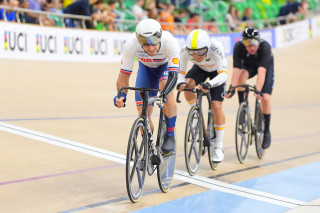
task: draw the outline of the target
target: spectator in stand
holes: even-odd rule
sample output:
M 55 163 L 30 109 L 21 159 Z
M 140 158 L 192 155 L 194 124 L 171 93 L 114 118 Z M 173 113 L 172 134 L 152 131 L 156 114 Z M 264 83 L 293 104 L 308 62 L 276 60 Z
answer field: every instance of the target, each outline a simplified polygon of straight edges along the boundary
M 55 22 L 51 19 L 45 15 L 41 15 L 41 20 L 43 25 L 48 26 L 54 26 L 55 24 Z M 51 11 L 50 11 L 48 7 L 47 8 L 47 4 L 48 3 L 44 2 L 41 7 L 42 11 L 53 12 Z
M 214 19 L 210 19 L 209 21 L 205 21 L 203 27 L 203 29 L 207 31 L 209 34 L 214 33 L 212 34 L 217 33 L 216 20 Z
M 279 15 L 278 15 L 279 17 L 284 16 L 288 16 L 289 22 L 293 22 L 296 20 L 300 20 L 299 14 L 300 15 L 306 15 L 308 11 L 309 5 L 306 0 L 304 0 L 300 2 L 295 2 L 289 1 L 287 4 L 280 8 Z M 282 20 L 281 19 L 280 24 L 286 24 L 286 20 Z
M 177 14 L 175 15 L 174 16 L 174 22 L 177 23 L 177 28 L 178 34 L 183 34 L 187 35 L 189 32 L 189 31 L 185 25 L 186 24 L 181 24 L 183 23 L 183 19 L 185 19 L 186 18 L 188 14 L 186 10 L 182 9 L 179 9 Z
M 172 4 L 166 4 L 167 8 L 160 13 L 160 16 L 158 21 L 160 22 L 162 30 L 165 30 L 170 32 L 174 34 L 176 34 L 177 33 L 172 31 L 174 31 L 174 18 L 173 13 L 175 6 Z
M 47 0 L 46 2 L 48 10 L 51 12 L 56 13 L 62 13 L 62 8 L 63 4 L 61 0 L 55 1 L 57 0 Z
M 146 10 L 148 13 L 148 18 L 155 19 L 157 20 L 158 18 L 159 12 L 158 14 L 158 9 L 157 9 L 155 1 L 152 1 L 147 5 Z
M 191 31 L 195 29 L 199 29 L 198 23 L 199 24 L 201 20 L 199 14 L 193 13 L 189 16 L 191 17 L 187 20 L 187 22 L 186 26 L 189 31 Z
M 12 22 L 15 22 L 15 18 L 16 12 L 12 10 L 6 10 L 5 14 L 5 18 L 4 15 L 4 9 L 1 8 L 0 11 L 0 20 L 4 20 Z M 8 5 L 10 7 L 17 7 L 19 6 L 19 2 L 16 0 L 9 0 Z
M 20 12 L 19 14 L 19 18 L 17 20 L 18 23 L 26 23 L 26 14 L 27 16 L 26 12 Z M 28 9 L 29 7 L 29 1 L 27 0 L 20 0 L 20 2 L 19 7 L 21 8 Z
M 248 21 L 252 19 L 252 11 L 253 13 L 252 8 L 248 7 L 244 9 L 243 18 L 242 16 L 242 21 Z
M 252 8 L 248 7 L 244 9 L 242 20 L 242 21 L 246 22 L 244 23 L 246 24 L 241 27 L 252 27 L 254 26 L 252 22 L 251 23 L 252 17 L 252 12 L 253 12 Z
M 156 6 L 159 12 L 160 12 L 166 9 L 166 4 L 161 1 L 163 0 L 155 0 Z
M 239 27 L 239 19 L 238 15 L 237 10 L 234 5 L 230 5 L 229 10 L 225 17 L 226 22 L 228 23 L 228 27 L 230 31 L 238 31 Z
M 25 17 L 26 19 L 26 23 L 33 24 L 42 24 L 46 26 L 52 26 L 52 25 L 54 22 L 50 19 L 45 16 L 47 15 L 40 15 L 39 13 L 35 13 L 27 12 Z M 46 4 L 45 0 L 28 0 L 29 2 L 29 9 L 37 11 L 42 11 L 44 6 L 45 7 L 46 7 L 45 4 Z
M 139 20 L 140 20 L 148 18 L 147 13 L 147 11 L 142 8 L 143 4 L 144 4 L 144 0 L 137 0 L 136 4 L 133 6 L 131 10 L 132 10 L 132 11 Z
M 117 14 L 114 11 L 114 10 L 116 6 L 116 1 L 114 0 L 109 0 L 108 3 L 109 4 L 98 4 L 98 7 L 96 12 L 92 15 L 94 20 L 98 21 L 98 25 L 100 21 L 102 26 L 103 24 L 103 27 L 101 26 L 101 30 L 104 30 L 117 31 L 117 29 L 115 25 L 115 19 L 117 18 Z M 96 29 L 100 29 L 99 27 L 96 27 Z
M 35 24 L 39 24 L 39 16 L 41 16 L 37 13 L 32 13 L 28 12 L 27 14 L 26 12 L 26 23 Z M 29 0 L 29 7 L 28 9 L 34 10 L 41 11 L 41 7 L 44 2 L 41 0 Z
M 79 15 L 92 17 L 93 11 L 93 5 L 103 3 L 103 0 L 79 0 L 71 4 L 66 8 L 62 11 L 66 14 Z M 66 18 L 65 21 L 66 27 L 75 28 L 77 27 L 77 23 L 76 22 L 77 20 L 69 18 Z M 91 29 L 92 29 L 92 25 L 91 22 L 87 21 L 86 22 L 86 28 Z

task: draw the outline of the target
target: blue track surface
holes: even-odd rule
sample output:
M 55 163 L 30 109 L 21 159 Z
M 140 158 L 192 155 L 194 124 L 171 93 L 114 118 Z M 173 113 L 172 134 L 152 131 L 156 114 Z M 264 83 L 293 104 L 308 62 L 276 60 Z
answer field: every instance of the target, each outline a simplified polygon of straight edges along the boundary
M 261 213 L 265 212 L 280 213 L 290 210 L 289 208 L 256 200 L 212 190 L 190 196 L 136 211 L 134 213 L 144 213 L 148 212 L 152 213 L 163 212 L 201 212 L 238 213 L 236 212 L 254 213 L 258 212 Z M 257 178 L 241 182 L 236 185 L 256 190 L 307 202 L 320 198 L 320 161 L 317 162 L 279 172 L 267 175 Z

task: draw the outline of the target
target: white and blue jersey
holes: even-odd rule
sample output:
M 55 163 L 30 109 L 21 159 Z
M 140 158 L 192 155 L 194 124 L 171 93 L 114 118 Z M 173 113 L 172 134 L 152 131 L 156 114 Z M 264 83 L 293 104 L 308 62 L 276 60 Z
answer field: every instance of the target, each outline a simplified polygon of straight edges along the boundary
M 124 46 L 122 58 L 121 63 L 121 68 L 120 72 L 127 75 L 131 75 L 133 69 L 135 57 L 139 60 L 139 65 L 138 72 L 136 82 L 136 87 L 152 88 L 159 89 L 159 82 L 163 80 L 168 80 L 168 72 L 174 72 L 178 73 L 179 67 L 179 60 L 180 56 L 178 43 L 171 33 L 163 30 L 162 34 L 159 52 L 154 56 L 150 56 L 145 52 L 140 44 L 137 39 L 134 32 L 126 41 Z M 136 92 L 136 105 L 142 105 L 141 98 L 138 92 Z M 155 96 L 157 93 L 151 93 L 150 96 Z

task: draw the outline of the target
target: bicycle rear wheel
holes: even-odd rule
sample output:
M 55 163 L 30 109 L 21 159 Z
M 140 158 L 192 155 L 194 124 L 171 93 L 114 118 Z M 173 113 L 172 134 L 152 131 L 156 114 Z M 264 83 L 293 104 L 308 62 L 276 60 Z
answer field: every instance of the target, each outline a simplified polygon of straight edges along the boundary
M 262 159 L 265 153 L 265 151 L 262 147 L 263 138 L 264 134 L 264 130 L 265 128 L 263 112 L 262 111 L 259 104 L 258 104 L 256 109 L 255 118 L 255 138 L 256 152 L 259 159 Z
M 176 155 L 176 146 L 174 150 L 170 155 L 162 155 L 163 160 L 157 167 L 157 177 L 160 190 L 164 193 L 168 192 L 171 186 L 174 174 L 175 169 Z M 166 134 L 167 130 L 165 119 L 164 118 L 162 122 L 161 133 L 159 139 L 157 142 L 157 147 L 159 147 L 159 152 L 163 143 L 165 134 Z
M 201 156 L 203 139 L 202 122 L 201 122 L 199 109 L 197 106 L 193 106 L 190 110 L 188 116 L 186 125 L 185 136 L 184 145 L 185 161 L 188 173 L 191 175 L 195 174 L 199 166 Z
M 148 160 L 147 149 L 147 141 L 146 130 L 144 126 L 144 118 L 139 118 L 135 120 L 131 130 L 128 143 L 126 159 L 126 184 L 128 196 L 130 200 L 134 203 L 138 201 L 138 200 L 142 194 L 146 173 L 146 169 Z
M 239 107 L 237 115 L 236 123 L 235 132 L 236 150 L 238 159 L 240 163 L 244 163 L 245 159 L 247 158 L 248 152 L 249 147 L 251 139 L 251 125 L 250 116 L 246 102 L 242 102 Z
M 209 163 L 212 170 L 216 170 L 219 164 L 220 163 L 218 163 L 214 161 L 213 160 L 215 145 L 216 138 L 215 137 L 215 130 L 214 125 L 212 112 L 207 115 L 209 116 L 208 121 L 208 130 L 210 142 L 210 146 L 208 148 L 208 153 Z

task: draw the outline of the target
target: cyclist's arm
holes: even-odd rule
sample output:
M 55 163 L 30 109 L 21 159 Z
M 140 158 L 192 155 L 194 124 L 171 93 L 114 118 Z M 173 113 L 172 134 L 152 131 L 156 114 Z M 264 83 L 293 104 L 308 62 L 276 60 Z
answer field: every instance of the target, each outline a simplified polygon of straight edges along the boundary
M 171 93 L 173 89 L 174 89 L 177 82 L 178 74 L 178 72 L 169 72 L 168 75 L 168 79 L 166 84 L 163 90 L 162 89 L 162 93 L 166 96 Z
M 117 90 L 118 90 L 122 87 L 128 87 L 129 85 L 129 81 L 130 75 L 127 75 L 120 72 L 116 83 Z M 123 90 L 123 92 L 127 93 L 127 90 Z
M 215 47 L 216 48 L 212 48 L 213 52 L 213 55 L 216 62 L 217 70 L 218 75 L 214 78 L 212 79 L 208 82 L 211 86 L 212 87 L 216 87 L 226 82 L 227 80 L 227 59 L 226 59 L 223 45 L 220 42 L 216 41 L 212 41 Z M 210 49 L 212 47 L 211 45 Z
M 266 72 L 266 68 L 262 67 L 258 67 L 257 74 L 256 85 L 256 89 L 261 92 L 263 86 L 265 81 Z
M 189 58 L 188 59 L 188 54 L 186 50 L 186 48 L 183 48 L 180 53 L 180 57 L 179 70 L 178 78 L 177 82 L 178 84 L 184 82 L 185 82 L 185 77 L 187 69 L 188 60 Z

